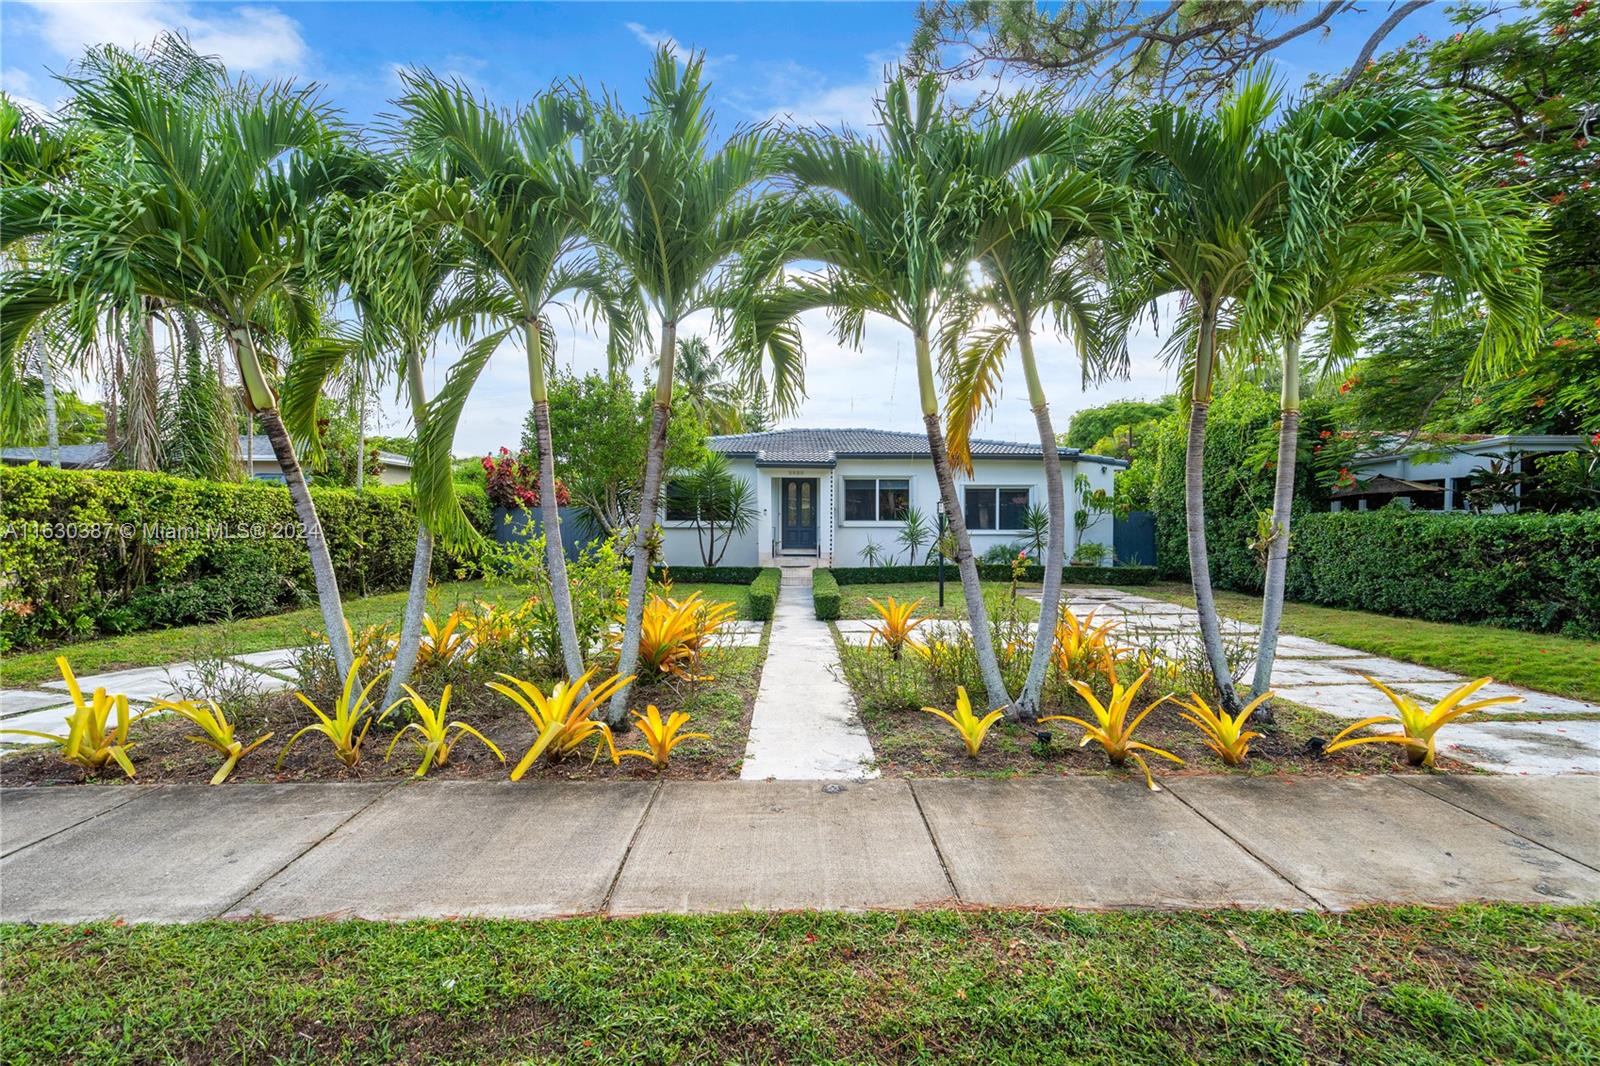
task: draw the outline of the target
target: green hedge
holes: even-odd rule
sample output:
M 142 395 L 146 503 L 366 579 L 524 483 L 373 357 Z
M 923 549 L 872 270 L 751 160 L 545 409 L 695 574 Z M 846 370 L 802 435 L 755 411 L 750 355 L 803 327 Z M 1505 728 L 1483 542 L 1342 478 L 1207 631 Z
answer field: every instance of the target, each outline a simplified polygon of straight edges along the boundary
M 781 571 L 775 568 L 761 569 L 749 585 L 749 607 L 751 618 L 758 621 L 768 621 L 773 618 L 781 577 Z
M 1554 514 L 1473 515 L 1384 509 L 1372 512 L 1319 513 L 1295 519 L 1286 594 L 1290 600 L 1444 622 L 1482 623 L 1584 638 L 1600 638 L 1600 511 Z
M 750 584 L 764 572 L 757 566 L 720 566 L 714 567 L 673 565 L 669 567 L 652 567 L 652 576 L 657 580 L 668 575 L 674 582 L 729 584 Z
M 266 613 L 313 599 L 314 581 L 286 488 L 265 481 L 211 482 L 145 472 L 60 470 L 33 466 L 0 469 L 0 645 L 10 646 Z M 363 492 L 314 486 L 312 491 L 343 593 L 353 596 L 402 588 L 409 582 L 416 534 L 409 487 L 372 487 Z M 490 529 L 490 507 L 481 490 L 462 489 L 462 505 L 478 529 Z M 472 565 L 442 549 L 435 554 L 435 573 L 442 578 Z
M 839 585 L 864 584 L 885 584 L 936 581 L 939 575 L 938 564 L 834 568 L 831 572 Z M 1069 565 L 1063 569 L 1065 583 L 1083 585 L 1150 585 L 1158 579 L 1157 568 L 1144 566 L 1126 566 L 1110 567 Z M 1011 581 L 1012 571 L 1008 564 L 978 564 L 980 578 L 989 581 Z M 1041 566 L 1030 566 L 1023 569 L 1021 579 L 1028 582 L 1041 582 L 1045 573 Z M 954 563 L 946 563 L 944 570 L 946 581 L 959 582 L 959 576 Z
M 841 601 L 839 584 L 833 571 L 825 568 L 818 568 L 813 571 L 812 586 L 815 615 L 818 619 L 825 621 L 835 621 L 840 617 Z

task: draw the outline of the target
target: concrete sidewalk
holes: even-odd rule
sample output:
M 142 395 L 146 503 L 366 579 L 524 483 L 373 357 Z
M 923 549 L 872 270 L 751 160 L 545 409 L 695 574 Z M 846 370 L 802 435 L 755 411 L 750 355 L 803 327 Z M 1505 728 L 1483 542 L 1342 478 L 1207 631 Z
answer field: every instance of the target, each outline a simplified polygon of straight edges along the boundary
M 1376 901 L 1445 904 L 1481 899 L 1554 903 L 1600 901 L 1600 777 L 1500 778 L 1405 776 L 1382 778 L 1167 777 L 1163 793 L 1149 793 L 1133 780 L 1094 778 L 832 782 L 429 782 L 196 786 L 83 786 L 0 790 L 0 918 L 7 922 L 184 921 L 227 916 L 411 918 L 463 916 L 517 917 L 793 909 L 860 910 L 939 906 L 1347 908 Z

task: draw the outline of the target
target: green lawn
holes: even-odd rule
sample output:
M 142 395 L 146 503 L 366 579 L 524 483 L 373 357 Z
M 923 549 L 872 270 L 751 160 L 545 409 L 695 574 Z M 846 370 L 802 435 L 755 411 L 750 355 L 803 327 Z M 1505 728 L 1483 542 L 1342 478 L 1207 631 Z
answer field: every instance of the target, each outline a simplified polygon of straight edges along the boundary
M 320 611 L 314 606 L 281 614 L 219 623 L 140 632 L 42 650 L 7 653 L 3 660 L 3 683 L 10 688 L 59 678 L 54 659 L 59 654 L 66 654 L 79 675 L 123 668 L 158 665 L 205 656 L 249 653 L 304 643 L 306 632 L 323 629 Z M 440 583 L 436 592 L 438 608 L 446 614 L 458 604 L 479 599 L 510 607 L 526 597 L 526 590 L 503 583 L 465 581 Z M 354 629 L 386 621 L 398 627 L 407 594 L 397 592 L 345 599 L 345 612 Z M 748 585 L 675 583 L 673 597 L 681 598 L 698 589 L 709 599 L 734 602 L 740 618 L 749 618 Z
M 868 600 L 875 599 L 882 602 L 892 595 L 899 604 L 921 599 L 916 615 L 924 617 L 965 618 L 967 613 L 960 580 L 952 565 L 945 587 L 944 607 L 939 606 L 939 588 L 937 582 L 921 582 L 841 585 L 841 618 L 873 619 L 878 617 Z M 1038 603 L 1019 595 L 1020 610 L 1026 619 L 1038 618 Z M 1009 590 L 1008 582 L 985 582 L 982 587 L 1005 592 Z M 1020 588 L 1037 588 L 1040 586 L 1023 583 Z
M 1288 602 L 1283 615 L 1283 631 L 1470 676 L 1491 675 L 1502 681 L 1558 695 L 1600 702 L 1600 643 L 1494 627 L 1440 623 Z M 1246 594 L 1218 590 L 1216 597 L 1222 614 L 1247 621 L 1260 621 L 1260 599 Z M 1188 584 L 1165 583 L 1126 591 L 1190 605 L 1195 602 Z
M 1595 1062 L 1600 1044 L 1600 909 L 1472 906 L 1458 909 L 1369 908 L 1346 914 L 1217 912 L 803 914 L 553 921 L 214 923 L 179 926 L 0 926 L 0 1059 L 10 1064 L 176 1062 L 751 1063 L 1307 1063 Z

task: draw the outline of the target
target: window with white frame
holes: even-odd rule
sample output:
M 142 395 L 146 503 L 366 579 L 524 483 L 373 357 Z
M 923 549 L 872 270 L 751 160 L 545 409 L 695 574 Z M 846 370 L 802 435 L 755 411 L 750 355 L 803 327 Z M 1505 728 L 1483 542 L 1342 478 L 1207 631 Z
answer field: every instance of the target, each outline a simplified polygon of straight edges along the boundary
M 965 486 L 964 491 L 964 513 L 968 529 L 972 531 L 1016 531 L 1024 528 L 1025 515 L 1030 503 L 1030 488 L 1024 487 Z
M 906 478 L 845 478 L 844 483 L 844 501 L 843 520 L 849 522 L 902 521 L 910 509 L 910 480 Z

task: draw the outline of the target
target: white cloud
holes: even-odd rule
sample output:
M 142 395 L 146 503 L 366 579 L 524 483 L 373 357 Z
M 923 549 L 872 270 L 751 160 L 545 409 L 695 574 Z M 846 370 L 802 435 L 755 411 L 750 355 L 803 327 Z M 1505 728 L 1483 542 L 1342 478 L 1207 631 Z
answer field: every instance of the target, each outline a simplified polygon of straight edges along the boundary
M 200 5 L 174 0 L 145 3 L 44 2 L 40 0 L 24 0 L 38 33 L 47 45 L 65 59 L 76 59 L 86 46 L 110 43 L 130 47 L 146 45 L 163 32 L 181 29 L 199 53 L 218 56 L 230 69 L 248 72 L 293 72 L 305 63 L 309 51 L 297 21 L 275 7 Z
M 46 103 L 39 97 L 50 94 L 50 87 L 40 86 L 39 81 L 26 71 L 16 68 L 7 67 L 0 71 L 0 87 L 16 104 L 40 117 L 44 117 L 55 112 L 61 101 L 57 99 L 52 103 Z
M 682 57 L 686 51 L 695 51 L 692 47 L 686 49 L 678 39 L 667 31 L 653 30 L 636 21 L 629 21 L 624 24 L 626 29 L 643 45 L 653 51 L 659 47 L 664 47 L 675 57 Z M 734 61 L 738 58 L 733 54 L 714 56 L 707 54 L 702 61 L 707 72 Z

